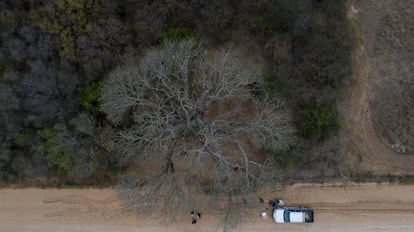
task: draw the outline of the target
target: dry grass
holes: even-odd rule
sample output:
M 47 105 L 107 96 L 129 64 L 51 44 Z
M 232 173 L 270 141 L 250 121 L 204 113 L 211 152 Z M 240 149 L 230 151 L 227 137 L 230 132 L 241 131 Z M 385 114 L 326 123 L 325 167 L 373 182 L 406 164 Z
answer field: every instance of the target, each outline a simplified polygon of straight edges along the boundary
M 414 66 L 412 65 L 414 61 L 414 30 L 414 6 L 411 1 L 405 0 L 395 1 L 381 1 L 373 1 L 365 5 L 371 4 L 371 9 L 367 8 L 362 10 L 377 11 L 362 14 L 361 20 L 368 22 L 367 24 L 361 23 L 363 29 L 370 31 L 371 38 L 367 36 L 366 42 L 372 42 L 367 47 L 367 51 L 370 57 L 370 62 L 372 66 L 369 76 L 369 106 L 374 129 L 384 143 L 396 152 L 414 154 L 414 112 L 413 108 L 414 96 Z
M 341 164 L 341 171 L 346 176 L 364 175 L 368 173 L 375 176 L 396 175 L 413 175 L 412 165 L 414 161 L 414 156 L 402 154 L 396 148 L 392 149 L 388 139 L 384 136 L 389 136 L 391 132 L 396 134 L 395 138 L 402 138 L 409 133 L 412 120 L 409 111 L 412 107 L 413 100 L 409 100 L 409 96 L 413 89 L 412 73 L 414 69 L 410 67 L 414 57 L 412 47 L 414 39 L 409 40 L 405 39 L 409 35 L 414 38 L 411 24 L 404 25 L 414 17 L 406 14 L 414 8 L 409 1 L 374 0 L 358 1 L 350 1 L 350 8 L 348 16 L 353 23 L 358 39 L 358 45 L 354 52 L 353 85 L 349 90 L 343 102 L 338 104 L 343 120 L 343 125 L 340 135 L 342 147 L 340 151 L 344 158 Z M 395 20 L 402 20 L 400 25 Z M 398 46 L 406 46 L 404 50 Z M 397 141 L 407 141 L 405 136 L 405 140 L 400 139 Z

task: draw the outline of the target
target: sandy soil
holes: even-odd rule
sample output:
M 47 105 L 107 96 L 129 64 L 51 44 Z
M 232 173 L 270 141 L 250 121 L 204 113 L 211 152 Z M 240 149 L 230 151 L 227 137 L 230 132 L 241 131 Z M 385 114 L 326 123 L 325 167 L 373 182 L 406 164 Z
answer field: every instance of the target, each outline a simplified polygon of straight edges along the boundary
M 161 225 L 159 220 L 155 218 L 141 218 L 121 212 L 114 189 L 1 189 L 0 194 L 0 231 L 28 231 L 32 232 L 49 231 L 101 231 L 222 231 L 219 225 L 220 218 L 205 211 L 202 217 L 196 225 L 191 225 L 190 218 L 165 226 Z M 286 201 L 286 205 L 313 207 L 315 211 L 315 223 L 307 225 L 282 225 L 273 223 L 270 218 L 264 219 L 259 216 L 261 211 L 267 206 L 257 202 L 257 207 L 250 209 L 257 211 L 257 217 L 245 221 L 237 230 L 242 231 L 414 231 L 414 186 L 405 186 L 389 184 L 341 184 L 304 184 L 290 186 L 283 190 L 262 192 L 262 196 L 266 199 L 278 197 Z

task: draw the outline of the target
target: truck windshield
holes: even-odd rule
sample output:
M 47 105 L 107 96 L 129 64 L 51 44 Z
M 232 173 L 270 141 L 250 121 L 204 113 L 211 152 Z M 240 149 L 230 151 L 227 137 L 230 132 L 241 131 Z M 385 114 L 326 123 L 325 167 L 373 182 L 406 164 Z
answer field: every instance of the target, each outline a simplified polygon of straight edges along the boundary
M 290 222 L 290 212 L 289 211 L 285 211 L 284 214 L 284 222 Z

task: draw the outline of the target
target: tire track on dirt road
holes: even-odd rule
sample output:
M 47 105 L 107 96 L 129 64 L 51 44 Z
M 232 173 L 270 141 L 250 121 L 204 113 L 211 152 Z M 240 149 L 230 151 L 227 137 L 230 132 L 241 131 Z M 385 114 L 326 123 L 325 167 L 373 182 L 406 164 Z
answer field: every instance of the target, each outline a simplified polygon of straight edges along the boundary
M 111 197 L 101 200 L 96 200 L 91 198 L 80 196 L 74 195 L 70 195 L 70 196 L 50 198 L 42 201 L 46 204 L 58 204 L 65 205 L 65 209 L 52 212 L 44 214 L 45 217 L 75 217 L 73 216 L 82 217 L 103 217 L 112 218 L 121 216 L 122 209 L 118 206 L 114 206 L 114 203 L 117 203 L 118 199 L 115 197 Z

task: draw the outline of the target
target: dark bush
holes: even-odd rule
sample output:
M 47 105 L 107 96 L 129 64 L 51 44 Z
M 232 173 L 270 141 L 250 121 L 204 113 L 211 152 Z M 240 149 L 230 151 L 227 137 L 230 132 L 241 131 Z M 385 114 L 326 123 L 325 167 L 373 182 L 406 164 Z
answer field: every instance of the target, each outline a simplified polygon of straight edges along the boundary
M 276 163 L 277 167 L 281 169 L 286 171 L 299 168 L 303 165 L 306 160 L 306 157 L 304 157 L 305 151 L 304 153 L 304 148 L 299 145 L 294 145 L 283 149 L 275 150 L 271 151 L 267 151 L 267 154 L 270 159 Z
M 234 8 L 229 0 L 192 0 L 191 5 L 193 9 L 197 15 L 199 19 L 197 22 L 199 31 L 203 33 L 207 38 L 211 39 L 215 42 L 222 43 L 230 39 L 231 34 L 234 24 L 233 20 L 235 12 L 234 13 Z
M 160 41 L 165 34 L 170 28 L 175 29 L 182 28 L 191 29 L 195 28 L 195 21 L 193 17 L 193 11 L 187 1 L 183 0 L 171 1 L 155 0 L 153 1 L 139 1 L 136 3 L 130 5 L 129 9 L 124 8 L 125 14 L 130 14 L 131 15 L 129 23 L 135 38 L 137 46 L 141 48 L 145 47 Z
M 80 97 L 80 104 L 86 109 L 95 114 L 99 113 L 99 103 L 100 91 L 102 86 L 102 82 L 90 82 L 89 84 L 85 84 L 81 89 L 79 99 Z
M 72 136 L 64 125 L 57 125 L 52 128 L 39 131 L 39 135 L 45 140 L 39 147 L 39 152 L 43 154 L 48 162 L 49 166 L 53 168 L 60 174 L 69 175 L 73 175 L 76 170 L 76 166 L 77 164 L 73 156 L 77 153 L 76 148 L 78 145 L 78 141 Z
M 321 102 L 319 103 L 313 100 L 302 103 L 300 106 L 301 111 L 297 119 L 297 127 L 301 136 L 311 139 L 316 140 L 322 140 L 327 138 L 334 134 L 338 131 L 339 127 L 339 122 L 336 110 L 334 105 L 326 102 Z
M 193 38 L 196 36 L 194 31 L 192 29 L 186 28 L 169 28 L 163 33 L 162 33 L 160 41 L 167 40 L 175 40 L 177 41 L 185 39 Z

